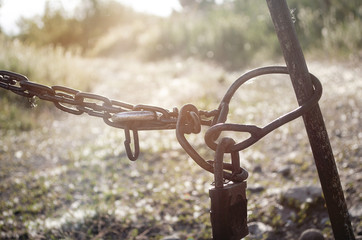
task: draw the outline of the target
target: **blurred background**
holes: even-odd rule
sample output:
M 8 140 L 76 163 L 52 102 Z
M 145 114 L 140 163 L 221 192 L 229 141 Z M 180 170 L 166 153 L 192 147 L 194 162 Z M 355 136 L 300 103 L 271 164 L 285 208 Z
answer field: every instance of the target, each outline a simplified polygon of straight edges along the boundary
M 32 81 L 48 85 L 62 85 L 136 104 L 151 104 L 169 109 L 193 102 L 199 109 L 210 110 L 217 108 L 223 95 L 235 79 L 247 70 L 272 63 L 284 64 L 280 48 L 265 0 L 163 0 L 156 1 L 128 0 L 44 0 L 40 1 L 0 0 L 0 69 L 22 73 Z M 200 169 L 180 148 L 173 131 L 140 133 L 142 155 L 137 162 L 128 162 L 123 147 L 124 137 L 122 131 L 106 126 L 101 120 L 86 116 L 71 116 L 58 110 L 51 104 L 35 99 L 30 101 L 0 88 L 0 239 L 168 239 L 171 235 L 176 239 L 211 239 L 208 192 L 214 177 Z M 291 13 L 310 71 L 320 78 L 324 87 L 324 95 L 320 102 L 330 136 L 355 231 L 362 236 L 361 215 L 361 148 L 362 130 L 361 115 L 362 104 L 360 99 L 362 70 L 362 3 L 358 0 L 325 0 L 321 1 L 287 0 Z M 333 238 L 315 168 L 302 122 L 298 120 L 279 129 L 254 146 L 241 153 L 242 163 L 251 173 L 248 183 L 250 239 L 296 239 L 303 230 L 313 227 L 322 230 L 327 240 Z M 247 85 L 233 98 L 228 121 L 262 126 L 297 106 L 293 91 L 286 77 L 277 76 L 254 81 Z M 189 138 L 205 158 L 213 159 L 213 152 L 206 148 L 201 135 Z

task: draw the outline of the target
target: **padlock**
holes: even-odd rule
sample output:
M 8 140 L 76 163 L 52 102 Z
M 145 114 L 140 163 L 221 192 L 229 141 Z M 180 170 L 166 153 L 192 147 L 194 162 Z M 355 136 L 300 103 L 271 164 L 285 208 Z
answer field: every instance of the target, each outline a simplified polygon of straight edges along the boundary
M 234 183 L 231 183 L 224 185 L 223 172 L 223 156 L 228 145 L 236 143 L 235 141 L 229 138 L 223 138 L 218 145 L 215 155 L 214 166 L 215 187 L 209 190 L 209 195 L 211 199 L 211 208 L 210 212 L 212 228 L 213 239 L 218 240 L 239 240 L 249 234 L 247 223 L 247 209 L 246 188 L 247 186 L 246 181 Z M 239 153 L 237 152 L 231 154 L 233 171 L 233 174 L 237 174 L 240 168 Z

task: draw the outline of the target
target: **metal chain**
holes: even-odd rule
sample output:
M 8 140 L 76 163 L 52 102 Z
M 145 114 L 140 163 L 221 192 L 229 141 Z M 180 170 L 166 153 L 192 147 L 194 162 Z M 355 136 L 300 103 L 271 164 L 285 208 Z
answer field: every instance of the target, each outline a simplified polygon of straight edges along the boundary
M 100 95 L 78 91 L 78 90 L 62 86 L 48 86 L 29 81 L 27 77 L 13 72 L 5 71 L 0 71 L 0 87 L 11 91 L 21 96 L 30 98 L 37 97 L 43 100 L 53 102 L 55 106 L 63 111 L 73 114 L 78 115 L 85 113 L 91 116 L 102 118 L 107 125 L 118 128 L 134 130 L 154 130 L 175 129 L 178 116 L 178 110 L 176 107 L 171 111 L 159 107 L 146 105 L 134 105 L 127 103 L 110 99 Z M 202 125 L 210 126 L 212 121 L 209 119 L 217 114 L 217 110 L 211 111 L 204 111 L 200 110 L 199 114 L 203 118 L 200 120 Z M 147 119 L 130 117 L 129 115 L 138 115 L 136 114 L 149 113 L 153 116 Z M 121 113 L 129 113 L 128 114 L 118 115 Z
M 198 165 L 209 172 L 214 173 L 214 161 L 205 161 L 186 139 L 185 134 L 199 134 L 202 125 L 210 127 L 205 134 L 205 142 L 210 149 L 216 151 L 218 145 L 215 141 L 223 131 L 249 132 L 251 137 L 237 144 L 232 138 L 232 144 L 228 144 L 224 152 L 231 153 L 232 159 L 238 159 L 240 151 L 250 146 L 275 129 L 303 115 L 319 102 L 322 92 L 322 87 L 318 79 L 311 74 L 314 92 L 308 101 L 294 110 L 276 119 L 264 127 L 258 127 L 254 125 L 250 125 L 226 123 L 230 102 L 233 96 L 242 84 L 255 77 L 268 74 L 289 74 L 287 67 L 272 66 L 252 70 L 243 75 L 234 82 L 223 97 L 218 109 L 210 111 L 199 110 L 192 104 L 184 105 L 179 112 L 176 107 L 171 111 L 160 107 L 145 105 L 135 105 L 110 99 L 104 96 L 83 92 L 63 86 L 54 86 L 50 87 L 29 81 L 26 76 L 7 71 L 0 71 L 0 87 L 11 91 L 19 95 L 30 98 L 37 97 L 43 100 L 53 102 L 57 108 L 72 114 L 79 115 L 86 113 L 91 116 L 102 118 L 105 123 L 113 127 L 124 129 L 126 139 L 124 143 L 128 158 L 133 161 L 137 159 L 139 152 L 138 130 L 157 130 L 176 129 L 176 137 L 182 147 Z M 248 172 L 239 166 L 233 166 L 233 164 L 223 163 L 223 178 L 236 182 L 243 182 L 248 176 Z M 131 148 L 131 129 L 133 131 L 134 153 Z

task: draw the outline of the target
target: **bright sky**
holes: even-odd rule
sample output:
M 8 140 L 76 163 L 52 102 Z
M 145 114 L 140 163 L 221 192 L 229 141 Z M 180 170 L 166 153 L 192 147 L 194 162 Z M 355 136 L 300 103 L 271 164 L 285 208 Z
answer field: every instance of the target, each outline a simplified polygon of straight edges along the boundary
M 8 34 L 16 34 L 18 30 L 16 23 L 20 17 L 32 17 L 38 14 L 42 14 L 44 10 L 45 3 L 48 1 L 55 6 L 62 4 L 63 7 L 68 11 L 72 11 L 82 0 L 0 0 L 2 2 L 2 6 L 0 9 L 0 25 L 3 31 Z M 136 11 L 145 12 L 161 16 L 167 16 L 171 13 L 173 9 L 177 10 L 181 8 L 177 0 L 116 0 L 134 8 Z

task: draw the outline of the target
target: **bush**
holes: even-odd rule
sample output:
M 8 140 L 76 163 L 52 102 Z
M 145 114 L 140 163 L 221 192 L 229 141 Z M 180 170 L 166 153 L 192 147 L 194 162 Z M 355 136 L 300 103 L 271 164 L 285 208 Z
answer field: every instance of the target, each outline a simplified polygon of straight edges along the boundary
M 352 0 L 347 2 L 340 0 L 316 1 L 309 1 L 291 0 L 289 3 L 290 8 L 294 10 L 296 21 L 295 23 L 299 39 L 304 49 L 310 52 L 317 50 L 318 55 L 321 48 L 328 57 L 344 56 L 361 57 L 362 39 L 362 31 L 360 21 L 361 23 L 362 6 L 358 0 Z
M 81 59 L 60 47 L 53 48 L 49 46 L 40 48 L 36 48 L 22 43 L 18 40 L 12 40 L 0 34 L 0 44 L 2 51 L 0 58 L 0 69 L 19 73 L 26 76 L 32 81 L 50 86 L 55 85 L 64 85 L 84 91 L 89 91 L 91 87 L 91 83 L 96 80 L 90 71 L 85 71 Z M 0 129 L 17 129 L 24 130 L 31 129 L 33 125 L 31 119 L 25 116 L 30 113 L 23 112 L 32 107 L 28 99 L 17 95 L 9 91 L 0 88 L 0 99 L 2 106 L 0 109 Z M 43 109 L 50 105 L 43 101 L 39 101 L 39 108 Z M 32 114 L 31 117 L 35 117 L 36 114 Z
M 255 8 L 248 11 L 233 12 L 228 5 L 222 5 L 213 8 L 206 12 L 197 12 L 189 13 L 185 12 L 177 13 L 162 22 L 155 38 L 151 40 L 145 48 L 145 54 L 148 59 L 155 59 L 179 55 L 185 57 L 191 56 L 216 62 L 227 68 L 231 69 L 240 68 L 247 63 L 260 61 L 260 54 L 264 57 L 273 57 L 278 50 L 278 43 L 271 22 L 268 22 L 266 7 Z
M 78 47 L 85 55 L 94 57 L 121 56 L 129 55 L 139 56 L 147 60 L 154 60 L 178 56 L 186 58 L 193 57 L 214 62 L 230 70 L 239 69 L 246 64 L 255 64 L 277 56 L 282 56 L 278 42 L 266 3 L 252 0 L 234 1 L 224 1 L 220 5 L 211 0 L 193 1 L 179 1 L 184 8 L 179 12 L 174 12 L 169 18 L 162 18 L 134 12 L 114 1 L 88 0 L 80 8 L 78 17 L 67 17 L 61 9 L 49 10 L 38 20 L 43 24 L 38 24 L 36 20 L 27 20 L 22 23 L 21 40 L 33 42 L 37 45 L 59 45 L 69 49 Z M 299 40 L 305 53 L 312 53 L 317 50 L 316 55 L 325 54 L 329 57 L 341 56 L 360 56 L 362 47 L 361 28 L 360 22 L 362 9 L 358 0 L 352 0 L 347 3 L 337 0 L 314 1 L 304 0 L 289 0 L 288 4 L 294 19 Z

